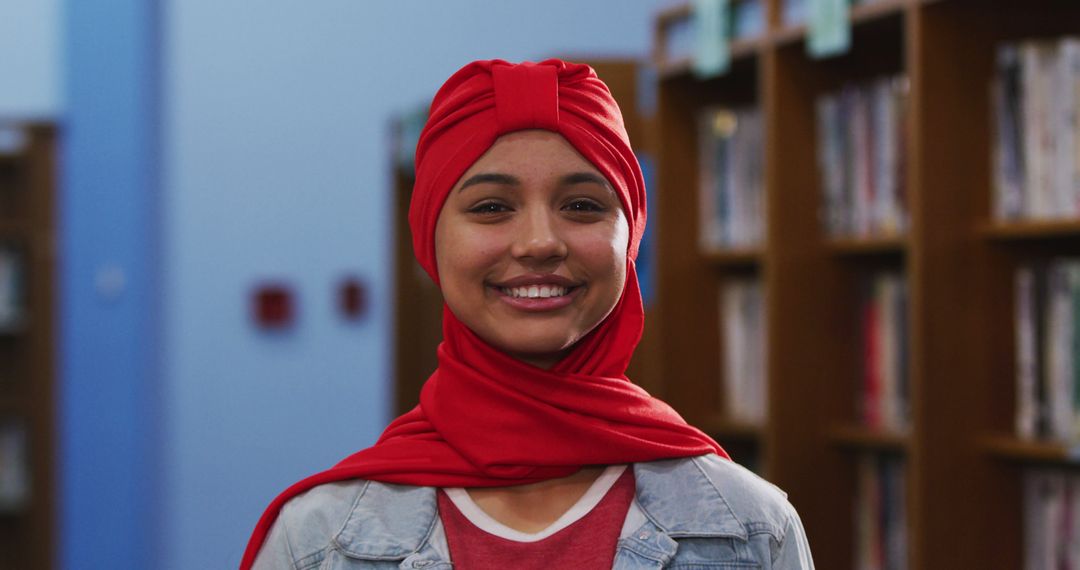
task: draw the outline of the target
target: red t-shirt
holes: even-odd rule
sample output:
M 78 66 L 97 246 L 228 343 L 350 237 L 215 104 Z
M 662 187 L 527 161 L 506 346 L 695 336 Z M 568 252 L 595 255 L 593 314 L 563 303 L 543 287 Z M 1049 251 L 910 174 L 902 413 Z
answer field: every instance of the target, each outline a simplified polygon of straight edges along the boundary
M 617 542 L 635 492 L 633 469 L 627 468 L 595 507 L 579 519 L 548 537 L 532 542 L 520 542 L 491 534 L 473 524 L 440 488 L 438 495 L 439 514 L 444 527 L 452 563 L 457 570 L 481 570 L 510 567 L 520 570 L 547 570 L 551 568 L 598 569 L 609 570 L 613 565 Z

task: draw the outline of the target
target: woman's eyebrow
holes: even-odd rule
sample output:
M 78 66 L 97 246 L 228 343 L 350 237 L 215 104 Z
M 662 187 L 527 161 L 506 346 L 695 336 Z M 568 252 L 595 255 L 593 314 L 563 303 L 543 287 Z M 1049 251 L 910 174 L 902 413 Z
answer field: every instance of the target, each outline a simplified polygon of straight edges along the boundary
M 613 191 L 608 181 L 603 177 L 594 173 L 588 172 L 579 172 L 565 175 L 561 181 L 563 185 L 570 185 L 584 183 L 594 183 L 600 185 Z
M 502 184 L 500 185 L 516 186 L 520 185 L 520 180 L 512 175 L 497 173 L 479 173 L 466 180 L 458 189 L 459 192 L 470 186 L 485 183 Z

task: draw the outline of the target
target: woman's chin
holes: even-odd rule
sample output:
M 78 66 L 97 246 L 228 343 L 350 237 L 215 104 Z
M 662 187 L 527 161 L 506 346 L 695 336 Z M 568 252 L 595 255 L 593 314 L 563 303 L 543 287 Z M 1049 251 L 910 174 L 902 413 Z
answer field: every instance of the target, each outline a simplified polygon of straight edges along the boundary
M 564 338 L 562 342 L 533 343 L 529 344 L 518 342 L 507 345 L 497 345 L 502 351 L 517 359 L 548 370 L 568 354 L 573 347 L 573 343 Z

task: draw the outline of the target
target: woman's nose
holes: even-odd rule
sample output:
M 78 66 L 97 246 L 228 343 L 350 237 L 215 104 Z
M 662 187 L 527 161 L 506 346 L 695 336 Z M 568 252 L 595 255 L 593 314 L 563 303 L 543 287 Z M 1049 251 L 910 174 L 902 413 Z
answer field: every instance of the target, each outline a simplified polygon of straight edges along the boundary
M 511 252 L 514 257 L 520 259 L 530 259 L 534 261 L 544 261 L 564 258 L 567 253 L 567 246 L 559 231 L 557 221 L 547 208 L 533 208 L 525 211 L 519 218 L 520 222 L 512 245 Z

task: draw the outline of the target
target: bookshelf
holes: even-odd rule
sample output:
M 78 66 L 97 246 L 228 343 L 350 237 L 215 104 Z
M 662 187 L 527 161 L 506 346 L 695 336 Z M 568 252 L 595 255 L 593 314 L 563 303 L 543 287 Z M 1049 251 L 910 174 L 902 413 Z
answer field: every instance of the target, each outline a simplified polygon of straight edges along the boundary
M 732 40 L 729 69 L 720 76 L 704 78 L 693 74 L 690 59 L 668 42 L 693 13 L 688 4 L 666 10 L 655 17 L 654 58 L 659 84 L 657 127 L 659 205 L 650 219 L 658 232 L 659 266 L 658 308 L 665 396 L 689 421 L 711 432 L 741 462 L 748 457 L 765 476 L 786 490 L 803 517 L 818 568 L 857 568 L 856 498 L 863 456 L 894 457 L 903 461 L 907 568 L 1022 568 L 1024 557 L 1024 472 L 1033 466 L 1075 466 L 1068 445 L 1019 440 L 1013 434 L 1017 402 L 1014 309 L 1016 268 L 1029 260 L 1080 254 L 1080 220 L 999 221 L 994 215 L 992 82 L 997 49 L 1002 43 L 1080 33 L 1080 5 L 1058 0 L 867 0 L 850 7 L 851 49 L 840 55 L 817 60 L 806 53 L 807 26 L 783 21 L 782 8 L 788 0 L 762 0 L 768 26 L 758 37 Z M 908 224 L 902 234 L 853 237 L 830 235 L 822 220 L 825 190 L 820 168 L 817 100 L 848 86 L 897 75 L 906 79 L 901 176 Z M 696 126 L 699 112 L 717 105 L 735 107 L 758 105 L 764 118 L 766 239 L 752 251 L 702 251 L 696 212 L 702 178 Z M 901 275 L 906 291 L 904 349 L 909 410 L 906 430 L 866 428 L 860 420 L 859 397 L 865 362 L 859 299 L 866 280 L 883 271 Z M 723 333 L 716 292 L 725 279 L 750 274 L 764 282 L 766 311 L 767 411 L 766 421 L 749 429 L 724 416 L 721 398 Z
M 55 128 L 47 123 L 0 122 L 0 221 L 0 569 L 51 569 L 54 546 L 54 379 L 53 372 L 54 272 L 53 217 Z

